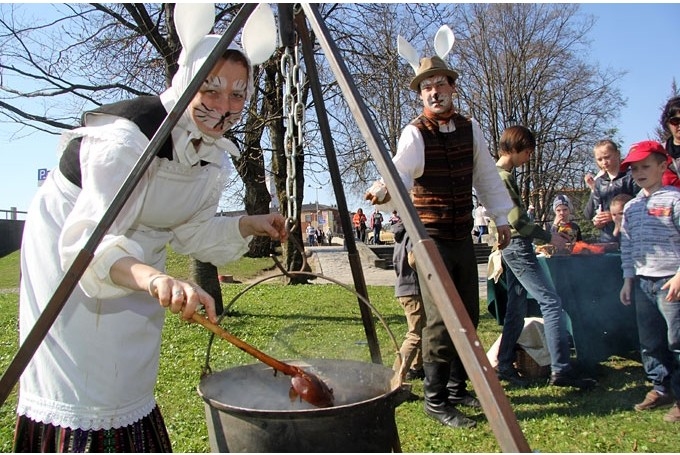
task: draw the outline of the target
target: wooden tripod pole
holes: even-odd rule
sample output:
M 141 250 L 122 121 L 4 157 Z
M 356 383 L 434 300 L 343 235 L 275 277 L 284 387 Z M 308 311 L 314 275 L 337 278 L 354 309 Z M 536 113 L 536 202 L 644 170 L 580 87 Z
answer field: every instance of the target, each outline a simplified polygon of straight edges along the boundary
M 332 70 L 384 180 L 400 213 L 414 245 L 413 250 L 417 260 L 419 277 L 432 296 L 480 400 L 491 427 L 502 450 L 508 452 L 530 452 L 530 449 L 494 370 L 491 366 L 471 320 L 433 240 L 429 237 L 419 218 L 384 144 L 378 140 L 379 134 L 340 54 L 316 7 L 309 4 L 302 4 L 305 13 L 330 65 Z

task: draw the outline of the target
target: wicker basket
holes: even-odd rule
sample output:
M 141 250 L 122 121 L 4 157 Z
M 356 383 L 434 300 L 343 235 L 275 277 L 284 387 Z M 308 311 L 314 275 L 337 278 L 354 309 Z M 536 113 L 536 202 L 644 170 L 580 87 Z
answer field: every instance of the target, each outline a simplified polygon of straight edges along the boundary
M 550 366 L 541 366 L 528 354 L 522 349 L 518 347 L 516 351 L 516 358 L 515 367 L 523 377 L 531 379 L 546 378 L 550 376 Z

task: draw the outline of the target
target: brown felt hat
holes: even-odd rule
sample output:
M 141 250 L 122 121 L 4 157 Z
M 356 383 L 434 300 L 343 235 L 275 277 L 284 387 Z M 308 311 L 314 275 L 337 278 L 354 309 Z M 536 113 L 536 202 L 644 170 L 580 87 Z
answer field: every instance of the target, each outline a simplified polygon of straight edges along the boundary
M 458 77 L 458 73 L 448 67 L 448 65 L 439 57 L 435 56 L 433 57 L 428 57 L 420 59 L 420 64 L 415 76 L 410 83 L 409 88 L 417 92 L 420 92 L 419 84 L 425 79 L 440 74 L 451 78 L 455 82 Z

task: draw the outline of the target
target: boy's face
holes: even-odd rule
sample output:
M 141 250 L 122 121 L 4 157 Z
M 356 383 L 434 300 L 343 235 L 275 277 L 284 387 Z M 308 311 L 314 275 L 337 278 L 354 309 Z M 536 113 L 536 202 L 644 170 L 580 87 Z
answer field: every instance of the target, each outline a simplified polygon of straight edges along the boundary
M 622 220 L 623 214 L 623 209 L 625 204 L 618 202 L 614 202 L 610 204 L 610 212 L 613 220 L 615 224 L 620 225 Z
M 631 163 L 631 173 L 634 180 L 640 187 L 646 190 L 655 189 L 661 186 L 662 176 L 667 166 L 665 162 L 659 162 L 657 157 L 651 154 L 641 161 Z
M 567 222 L 569 219 L 570 211 L 567 205 L 560 205 L 555 208 L 555 215 L 557 220 L 563 222 Z
M 594 157 L 597 164 L 600 169 L 611 174 L 618 174 L 621 159 L 620 158 L 620 154 L 607 145 L 602 145 L 594 148 Z
M 531 155 L 535 150 L 532 148 L 527 148 L 519 152 L 511 154 L 512 161 L 513 167 L 518 167 L 526 163 L 530 160 Z

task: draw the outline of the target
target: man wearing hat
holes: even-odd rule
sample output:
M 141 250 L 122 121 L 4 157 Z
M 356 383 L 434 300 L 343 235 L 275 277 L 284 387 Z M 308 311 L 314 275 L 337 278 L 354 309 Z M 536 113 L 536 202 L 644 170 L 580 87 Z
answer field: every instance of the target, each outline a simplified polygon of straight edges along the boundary
M 393 161 L 406 188 L 411 194 L 412 200 L 421 221 L 434 241 L 471 319 L 476 328 L 479 321 L 479 291 L 478 272 L 471 233 L 473 225 L 472 210 L 472 191 L 473 185 L 480 202 L 487 208 L 487 216 L 497 224 L 499 248 L 504 248 L 511 239 L 507 216 L 513 204 L 498 174 L 478 123 L 455 112 L 453 102 L 458 74 L 449 68 L 441 57 L 422 58 L 410 88 L 418 93 L 423 103 L 423 112 L 403 129 Z M 424 409 L 429 416 L 450 427 L 473 427 L 477 422 L 465 416 L 458 408 L 459 404 L 480 409 L 480 402 L 466 390 L 467 375 L 442 318 L 424 283 L 421 287 L 427 320 L 423 333 L 424 389 Z M 376 182 L 366 194 L 366 198 L 376 205 L 389 202 L 389 192 L 382 182 Z
M 621 255 L 624 283 L 620 292 L 620 300 L 625 306 L 635 302 L 642 363 L 648 380 L 653 386 L 642 401 L 634 406 L 635 411 L 643 412 L 659 408 L 672 406 L 662 419 L 667 422 L 680 423 L 680 190 L 671 186 L 663 186 L 663 176 L 671 160 L 661 144 L 654 141 L 644 141 L 633 145 L 627 157 L 621 164 L 621 169 L 626 170 L 630 166 L 633 179 L 643 189 L 625 205 L 621 230 Z

